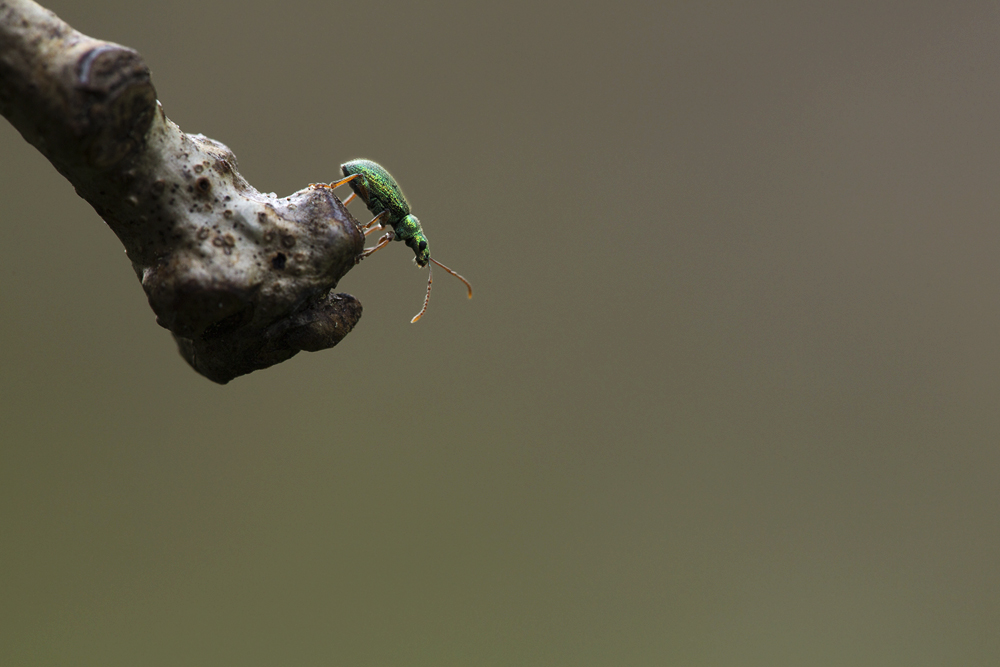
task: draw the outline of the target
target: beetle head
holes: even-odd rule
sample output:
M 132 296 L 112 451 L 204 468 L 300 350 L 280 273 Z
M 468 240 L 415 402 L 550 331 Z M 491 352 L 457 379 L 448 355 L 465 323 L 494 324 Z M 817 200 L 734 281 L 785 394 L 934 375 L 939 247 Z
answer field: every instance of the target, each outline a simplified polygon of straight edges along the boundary
M 415 252 L 415 261 L 419 266 L 423 267 L 427 266 L 430 259 L 430 255 L 426 238 L 421 234 L 406 241 L 406 244 Z

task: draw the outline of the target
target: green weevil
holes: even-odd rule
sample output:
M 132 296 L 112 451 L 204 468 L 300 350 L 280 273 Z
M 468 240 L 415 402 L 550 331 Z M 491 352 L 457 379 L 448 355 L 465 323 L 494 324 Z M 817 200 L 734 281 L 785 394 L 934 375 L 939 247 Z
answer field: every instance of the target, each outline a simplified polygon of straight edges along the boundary
M 415 253 L 415 262 L 421 267 L 427 266 L 429 271 L 427 292 L 422 309 L 410 322 L 415 323 L 423 316 L 429 302 L 432 282 L 432 271 L 430 263 L 436 264 L 463 282 L 468 290 L 468 297 L 472 299 L 472 286 L 465 278 L 430 256 L 428 241 L 417 218 L 410 213 L 410 207 L 396 181 L 381 165 L 369 160 L 357 159 L 342 164 L 341 168 L 345 178 L 329 184 L 312 184 L 316 187 L 335 188 L 347 183 L 354 192 L 342 203 L 347 204 L 357 196 L 364 202 L 371 213 L 375 216 L 362 230 L 367 236 L 374 231 L 388 227 L 388 231 L 373 247 L 367 248 L 358 256 L 358 261 L 372 254 L 394 240 L 405 242 Z

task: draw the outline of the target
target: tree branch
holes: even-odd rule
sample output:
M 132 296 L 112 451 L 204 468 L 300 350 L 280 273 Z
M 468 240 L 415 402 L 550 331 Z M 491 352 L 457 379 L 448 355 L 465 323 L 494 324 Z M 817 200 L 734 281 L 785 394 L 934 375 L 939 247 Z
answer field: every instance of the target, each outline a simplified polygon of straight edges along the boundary
M 187 135 L 164 115 L 142 56 L 130 49 L 83 35 L 31 0 L 0 0 L 0 113 L 67 178 L 120 238 L 160 325 L 171 331 L 184 358 L 201 374 L 218 383 L 285 361 L 301 350 L 314 351 L 335 346 L 360 319 L 362 306 L 352 295 L 332 293 L 339 279 L 353 267 L 365 241 L 356 221 L 328 189 L 305 189 L 283 198 L 258 193 L 238 173 L 235 155 L 223 144 L 198 134 Z

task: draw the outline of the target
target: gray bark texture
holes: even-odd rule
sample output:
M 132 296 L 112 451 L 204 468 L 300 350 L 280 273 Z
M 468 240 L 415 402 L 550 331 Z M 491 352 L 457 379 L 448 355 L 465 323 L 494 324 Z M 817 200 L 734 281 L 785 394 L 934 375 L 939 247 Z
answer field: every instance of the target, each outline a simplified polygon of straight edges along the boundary
M 351 295 L 333 293 L 337 283 L 354 265 L 365 241 L 356 221 L 329 189 L 307 188 L 283 198 L 258 192 L 239 175 L 235 156 L 225 145 L 203 136 L 186 134 L 164 115 L 142 56 L 129 48 L 84 36 L 32 0 L 0 0 L 0 113 L 67 178 L 120 238 L 160 325 L 172 332 L 182 355 L 197 372 L 218 383 L 279 363 L 303 350 L 316 351 L 337 345 L 361 317 L 361 304 Z

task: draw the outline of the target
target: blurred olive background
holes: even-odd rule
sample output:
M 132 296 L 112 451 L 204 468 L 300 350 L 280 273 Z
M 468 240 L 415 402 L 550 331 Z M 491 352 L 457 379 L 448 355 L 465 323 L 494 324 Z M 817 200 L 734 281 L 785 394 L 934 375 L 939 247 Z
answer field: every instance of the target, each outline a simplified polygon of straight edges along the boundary
M 45 4 L 84 33 L 131 46 L 144 54 L 168 117 L 231 146 L 254 187 L 283 194 L 338 176 L 341 161 L 374 158 L 394 173 L 425 226 L 435 256 L 473 281 L 476 298 L 441 271 L 427 315 L 414 326 L 427 278 L 398 243 L 353 270 L 338 286 L 364 302 L 364 317 L 343 344 L 216 387 L 187 367 L 153 315 L 117 239 L 72 188 L 6 121 L 0 122 L 0 195 L 4 253 L 0 282 L 0 665 L 573 665 L 994 665 L 1000 663 L 1000 235 L 997 178 L 1000 173 L 1000 12 L 992 2 L 688 3 L 525 2 L 467 3 L 51 0 Z

